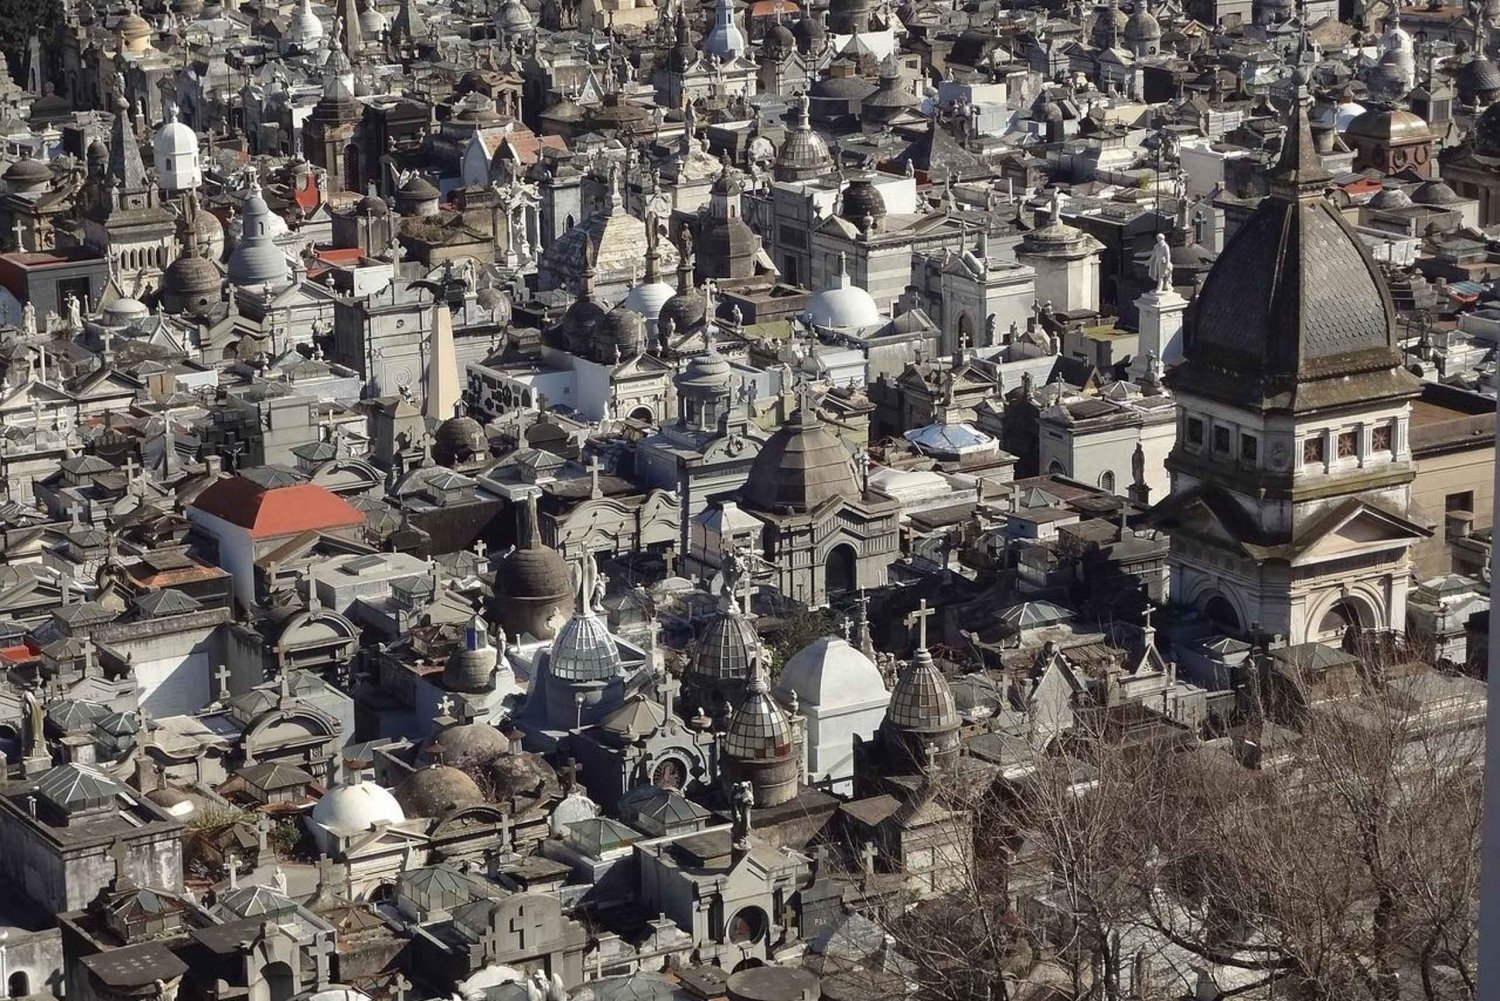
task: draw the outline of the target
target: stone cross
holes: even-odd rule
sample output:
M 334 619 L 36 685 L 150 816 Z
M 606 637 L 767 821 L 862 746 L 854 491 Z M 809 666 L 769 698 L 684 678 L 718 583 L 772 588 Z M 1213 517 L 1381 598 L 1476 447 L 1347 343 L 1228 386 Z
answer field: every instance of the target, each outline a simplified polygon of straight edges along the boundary
M 483 950 L 484 959 L 488 962 L 495 961 L 502 951 L 505 944 L 505 940 L 498 925 L 492 920 L 480 937 L 479 942 Z
M 320 988 L 331 981 L 330 957 L 337 951 L 331 935 L 318 934 L 309 946 L 313 956 L 316 968 L 316 984 Z
M 919 633 L 917 645 L 919 649 L 927 649 L 927 619 L 934 615 L 936 610 L 929 607 L 927 600 L 924 598 L 920 601 L 918 609 L 912 612 L 907 618 L 907 626 L 917 625 Z
M 601 465 L 598 457 L 594 456 L 590 461 L 587 468 L 590 475 L 591 483 L 591 499 L 597 499 L 602 496 L 599 484 L 599 476 Z
M 446 717 L 451 715 L 452 710 L 454 706 L 454 701 L 446 692 L 437 704 L 440 716 Z
M 875 865 L 878 854 L 878 849 L 873 841 L 865 841 L 861 849 L 862 865 L 864 873 L 872 875 L 875 871 Z
M 109 852 L 113 860 L 116 881 L 122 883 L 127 880 L 128 853 L 126 845 L 122 838 L 117 837 L 112 843 Z
M 393 989 L 396 1001 L 406 1001 L 407 993 L 413 985 L 410 981 L 405 978 L 403 974 L 398 972 L 391 985 Z
M 224 856 L 225 865 L 228 873 L 229 889 L 234 890 L 238 888 L 238 867 L 239 861 L 238 857 L 235 853 L 231 852 Z
M 226 665 L 221 664 L 214 674 L 214 676 L 218 683 L 218 687 L 217 698 L 221 701 L 226 701 L 230 696 L 229 683 L 232 674 Z

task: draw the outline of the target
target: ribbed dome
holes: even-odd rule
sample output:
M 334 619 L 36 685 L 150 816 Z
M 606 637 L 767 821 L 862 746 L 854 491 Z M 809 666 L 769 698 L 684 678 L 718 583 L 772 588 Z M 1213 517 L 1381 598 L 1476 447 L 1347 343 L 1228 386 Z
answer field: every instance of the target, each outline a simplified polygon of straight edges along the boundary
M 360 4 L 358 16 L 361 34 L 368 39 L 376 40 L 387 31 L 389 27 L 387 18 L 376 8 L 373 2 L 365 2 Z
M 1331 391 L 1316 385 L 1319 380 L 1399 368 L 1392 301 L 1374 262 L 1340 212 L 1322 194 L 1330 179 L 1313 148 L 1305 104 L 1298 104 L 1279 165 L 1272 177 L 1272 190 L 1222 251 L 1196 300 L 1196 319 L 1186 346 L 1183 384 L 1199 391 L 1208 385 L 1283 405 Z
M 415 772 L 403 781 L 396 791 L 395 797 L 407 817 L 440 817 L 457 809 L 484 803 L 484 797 L 474 779 L 460 769 L 444 764 L 431 764 Z
M 633 311 L 643 318 L 654 321 L 659 317 L 662 309 L 674 294 L 674 287 L 669 283 L 660 279 L 650 282 L 643 281 L 630 289 L 621 304 L 625 308 Z
M 861 492 L 849 452 L 836 436 L 823 425 L 810 402 L 805 402 L 767 442 L 753 464 L 741 494 L 743 503 L 751 509 L 772 512 L 787 510 L 804 513 L 834 498 L 858 498 Z
M 52 171 L 44 161 L 30 156 L 29 152 L 20 159 L 11 164 L 4 172 L 3 179 L 14 189 L 28 190 L 48 183 L 52 178 Z
M 787 757 L 793 752 L 791 723 L 786 713 L 769 694 L 769 690 L 761 671 L 753 671 L 748 684 L 745 699 L 731 716 L 726 729 L 723 746 L 726 754 L 740 762 L 773 761 Z
M 531 31 L 534 27 L 534 21 L 530 12 L 521 0 L 504 0 L 497 15 L 496 24 L 497 30 L 503 33 L 512 35 L 525 33 Z
M 883 197 L 869 176 L 852 179 L 842 192 L 840 216 L 858 226 L 863 227 L 866 221 L 872 219 L 877 222 L 885 217 L 886 209 Z
M 1471 104 L 1490 101 L 1500 94 L 1500 71 L 1492 61 L 1481 53 L 1470 59 L 1461 66 L 1456 77 L 1456 87 L 1460 100 L 1467 104 Z
M 887 724 L 911 734 L 935 734 L 956 730 L 960 723 L 955 699 L 950 685 L 926 649 L 917 650 L 913 659 L 899 675 L 891 693 L 891 699 L 886 718 Z
M 214 264 L 203 256 L 186 251 L 169 265 L 163 276 L 161 290 L 161 303 L 166 312 L 173 314 L 187 312 L 201 315 L 219 301 L 222 278 Z
M 712 218 L 704 221 L 698 246 L 697 266 L 701 276 L 717 278 L 748 278 L 754 274 L 759 241 L 752 229 L 737 215 L 725 218 Z
M 1162 30 L 1157 19 L 1151 12 L 1143 0 L 1137 0 L 1136 7 L 1126 22 L 1124 29 L 1124 38 L 1129 43 L 1147 43 L 1159 41 L 1162 36 Z
M 1350 122 L 1344 132 L 1347 137 L 1372 139 L 1384 142 L 1410 140 L 1417 141 L 1431 139 L 1430 127 L 1421 117 L 1407 110 L 1396 108 L 1374 108 L 1366 111 Z
M 441 465 L 451 468 L 487 454 L 489 450 L 489 441 L 482 425 L 466 413 L 457 413 L 441 423 L 435 432 L 432 453 L 434 461 Z
M 779 21 L 767 30 L 762 40 L 763 51 L 770 57 L 779 61 L 791 53 L 796 47 L 796 38 L 792 31 Z
M 577 610 L 559 632 L 553 643 L 549 668 L 553 676 L 563 681 L 586 682 L 605 681 L 616 676 L 620 671 L 622 664 L 618 648 L 605 623 L 589 606 Z
M 617 354 L 620 359 L 630 359 L 639 356 L 645 348 L 645 335 L 644 320 L 640 314 L 622 304 L 606 314 L 599 331 L 598 359 L 605 362 L 613 361 L 612 355 Z
M 759 638 L 750 620 L 743 614 L 733 596 L 725 595 L 718 612 L 708 623 L 694 650 L 690 671 L 702 685 L 713 685 L 725 682 L 742 682 L 748 678 L 753 664 L 759 657 L 760 645 Z

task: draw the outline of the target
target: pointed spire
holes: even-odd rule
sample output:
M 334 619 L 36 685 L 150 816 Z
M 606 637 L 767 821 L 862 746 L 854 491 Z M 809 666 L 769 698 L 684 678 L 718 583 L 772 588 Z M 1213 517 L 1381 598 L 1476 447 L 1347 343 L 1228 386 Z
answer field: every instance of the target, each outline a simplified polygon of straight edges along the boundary
M 1319 197 L 1331 176 L 1323 165 L 1313 143 L 1309 113 L 1310 97 L 1305 70 L 1300 65 L 1294 72 L 1298 87 L 1279 161 L 1272 175 L 1272 194 L 1287 199 Z
M 147 187 L 146 172 L 131 120 L 128 102 L 122 96 L 117 103 L 117 111 L 112 127 L 108 176 L 117 181 L 123 191 L 142 191 Z
M 363 50 L 364 44 L 355 0 L 340 0 L 338 7 L 338 16 L 341 21 L 341 30 L 337 39 L 348 59 L 352 62 L 358 61 Z

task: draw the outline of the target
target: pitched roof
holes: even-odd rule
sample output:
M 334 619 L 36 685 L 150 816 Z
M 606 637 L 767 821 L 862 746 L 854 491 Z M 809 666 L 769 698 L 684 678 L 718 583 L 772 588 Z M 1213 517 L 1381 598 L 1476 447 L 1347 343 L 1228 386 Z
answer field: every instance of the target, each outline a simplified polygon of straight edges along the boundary
M 358 525 L 363 523 L 364 515 L 340 496 L 317 484 L 297 483 L 281 486 L 263 486 L 244 476 L 234 476 L 217 481 L 202 492 L 191 507 L 249 530 L 252 537 L 259 538 Z

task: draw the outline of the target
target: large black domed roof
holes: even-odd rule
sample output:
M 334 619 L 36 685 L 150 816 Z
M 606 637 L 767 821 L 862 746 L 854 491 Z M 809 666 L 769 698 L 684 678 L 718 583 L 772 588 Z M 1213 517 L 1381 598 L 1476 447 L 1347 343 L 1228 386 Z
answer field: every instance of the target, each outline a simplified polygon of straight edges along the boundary
M 1173 382 L 1212 394 L 1215 384 L 1242 399 L 1251 393 L 1264 408 L 1303 408 L 1329 402 L 1330 380 L 1342 380 L 1337 393 L 1356 391 L 1347 378 L 1364 373 L 1400 371 L 1392 301 L 1378 268 L 1349 224 L 1322 192 L 1330 180 L 1314 150 L 1305 107 L 1298 106 L 1270 193 L 1220 254 L 1195 303 L 1195 316 L 1185 351 L 1186 364 L 1173 373 Z M 1368 392 L 1398 391 L 1399 378 L 1385 386 L 1366 386 Z
M 861 494 L 849 451 L 810 409 L 812 405 L 806 402 L 767 442 L 753 464 L 741 495 L 742 503 L 755 511 L 805 513 L 836 497 L 854 498 Z

